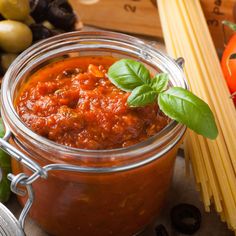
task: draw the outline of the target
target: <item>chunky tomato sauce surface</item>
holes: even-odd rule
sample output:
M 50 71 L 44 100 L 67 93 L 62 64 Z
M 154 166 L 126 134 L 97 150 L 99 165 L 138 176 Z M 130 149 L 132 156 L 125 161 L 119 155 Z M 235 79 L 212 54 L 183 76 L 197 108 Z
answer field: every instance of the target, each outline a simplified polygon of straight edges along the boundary
M 158 112 L 158 108 L 156 104 L 152 104 L 141 108 L 129 108 L 127 105 L 127 100 L 129 93 L 122 91 L 114 86 L 109 80 L 106 75 L 108 69 L 116 60 L 111 57 L 78 57 L 76 58 L 70 58 L 49 64 L 32 75 L 26 83 L 22 87 L 16 99 L 15 104 L 17 112 L 28 127 L 38 134 L 58 143 L 72 147 L 86 149 L 108 149 L 119 148 L 129 146 L 144 140 L 160 131 L 169 122 L 167 118 Z

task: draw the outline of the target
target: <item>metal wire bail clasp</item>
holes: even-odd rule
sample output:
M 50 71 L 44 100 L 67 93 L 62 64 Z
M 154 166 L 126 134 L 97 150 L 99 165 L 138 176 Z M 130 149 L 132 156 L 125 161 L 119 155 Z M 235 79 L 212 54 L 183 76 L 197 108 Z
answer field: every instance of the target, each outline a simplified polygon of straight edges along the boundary
M 17 175 L 9 174 L 8 173 L 8 178 L 11 182 L 11 191 L 17 194 L 18 195 L 23 196 L 28 195 L 28 199 L 20 215 L 19 220 L 19 225 L 23 230 L 24 226 L 25 219 L 33 203 L 34 199 L 34 192 L 32 186 L 32 182 L 39 178 L 39 177 L 46 178 L 47 178 L 47 172 L 39 165 L 17 149 L 9 143 L 8 142 L 9 140 L 12 136 L 10 129 L 5 124 L 5 134 L 3 138 L 0 138 L 0 148 L 10 155 L 10 156 L 18 161 L 34 173 L 30 176 L 25 175 L 27 174 L 21 173 Z
M 27 181 L 29 177 L 25 174 L 23 173 L 21 173 L 17 175 L 16 176 L 12 174 L 8 174 L 8 178 L 11 182 L 11 191 L 18 195 L 23 196 L 28 195 L 28 199 L 19 217 L 19 221 L 18 219 L 21 228 L 23 229 L 24 227 L 25 219 L 33 203 L 34 199 L 34 192 L 32 186 L 32 184 L 28 184 Z M 25 186 L 26 190 L 20 188 Z
M 31 171 L 36 172 L 42 177 L 45 178 L 47 177 L 47 173 L 45 172 L 43 168 L 39 167 L 41 166 L 39 165 L 28 157 L 23 153 L 7 142 L 12 135 L 8 127 L 6 126 L 5 125 L 6 131 L 5 136 L 2 138 L 0 138 L 0 148 L 22 164 L 31 170 Z

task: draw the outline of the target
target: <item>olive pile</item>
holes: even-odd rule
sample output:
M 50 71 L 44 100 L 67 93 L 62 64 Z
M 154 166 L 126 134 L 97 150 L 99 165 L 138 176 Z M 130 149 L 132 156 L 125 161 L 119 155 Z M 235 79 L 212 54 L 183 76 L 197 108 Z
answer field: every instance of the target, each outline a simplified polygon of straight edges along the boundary
M 76 21 L 76 18 L 72 8 L 69 3 L 65 0 L 0 0 L 0 74 L 3 74 L 18 54 L 27 48 L 33 43 L 60 33 L 74 30 Z

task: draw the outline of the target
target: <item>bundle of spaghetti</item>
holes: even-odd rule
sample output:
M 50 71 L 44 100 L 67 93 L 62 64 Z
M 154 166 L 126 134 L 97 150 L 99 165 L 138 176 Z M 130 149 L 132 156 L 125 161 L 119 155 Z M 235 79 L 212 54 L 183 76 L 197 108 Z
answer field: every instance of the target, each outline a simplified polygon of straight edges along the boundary
M 185 143 L 186 161 L 190 160 L 194 174 L 197 187 L 202 191 L 202 197 L 206 211 L 210 211 L 211 204 L 214 204 L 216 210 L 221 215 L 221 219 L 227 222 L 229 228 L 236 232 L 236 111 L 232 101 L 225 81 L 223 76 L 218 57 L 203 14 L 199 0 L 157 0 L 158 6 L 167 52 L 173 57 L 183 57 L 185 60 L 185 72 L 188 83 L 192 92 L 203 99 L 211 108 L 215 116 L 217 125 L 219 130 L 219 134 L 216 140 L 209 140 L 191 131 L 188 131 Z

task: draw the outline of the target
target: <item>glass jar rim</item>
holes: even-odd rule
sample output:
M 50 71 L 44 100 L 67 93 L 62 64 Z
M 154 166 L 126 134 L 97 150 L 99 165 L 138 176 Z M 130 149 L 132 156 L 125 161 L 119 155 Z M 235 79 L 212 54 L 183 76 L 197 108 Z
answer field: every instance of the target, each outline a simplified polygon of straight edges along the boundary
M 72 155 L 88 156 L 100 156 L 104 157 L 109 156 L 126 156 L 128 153 L 133 155 L 147 152 L 152 148 L 157 145 L 158 141 L 165 142 L 163 137 L 168 138 L 173 131 L 179 134 L 179 136 L 176 142 L 181 139 L 186 129 L 185 126 L 175 121 L 171 121 L 168 125 L 155 135 L 137 144 L 127 147 L 115 149 L 101 150 L 91 150 L 74 148 L 59 144 L 37 134 L 28 128 L 21 120 L 15 110 L 11 96 L 12 94 L 9 90 L 9 82 L 16 74 L 16 70 L 20 71 L 22 67 L 21 63 L 29 63 L 30 58 L 32 57 L 34 53 L 38 53 L 57 44 L 63 44 L 67 39 L 74 40 L 96 40 L 94 41 L 104 40 L 108 42 L 112 41 L 116 41 L 122 44 L 128 44 L 140 49 L 140 57 L 145 60 L 147 60 L 148 53 L 152 52 L 152 55 L 155 55 L 161 58 L 164 66 L 165 63 L 165 68 L 169 68 L 172 73 L 176 73 L 176 77 L 182 82 L 181 87 L 188 88 L 183 71 L 176 61 L 145 42 L 135 37 L 109 31 L 78 31 L 74 32 L 66 33 L 38 42 L 19 55 L 9 68 L 4 77 L 2 84 L 2 92 L 1 96 L 2 102 L 2 113 L 3 119 L 18 127 L 17 133 L 20 132 L 29 137 L 35 142 L 39 142 L 43 145 Z M 175 143 L 173 143 L 167 147 L 169 149 L 173 147 Z M 164 153 L 159 153 L 160 156 L 167 151 L 167 148 Z M 43 56 L 47 55 L 50 51 Z

